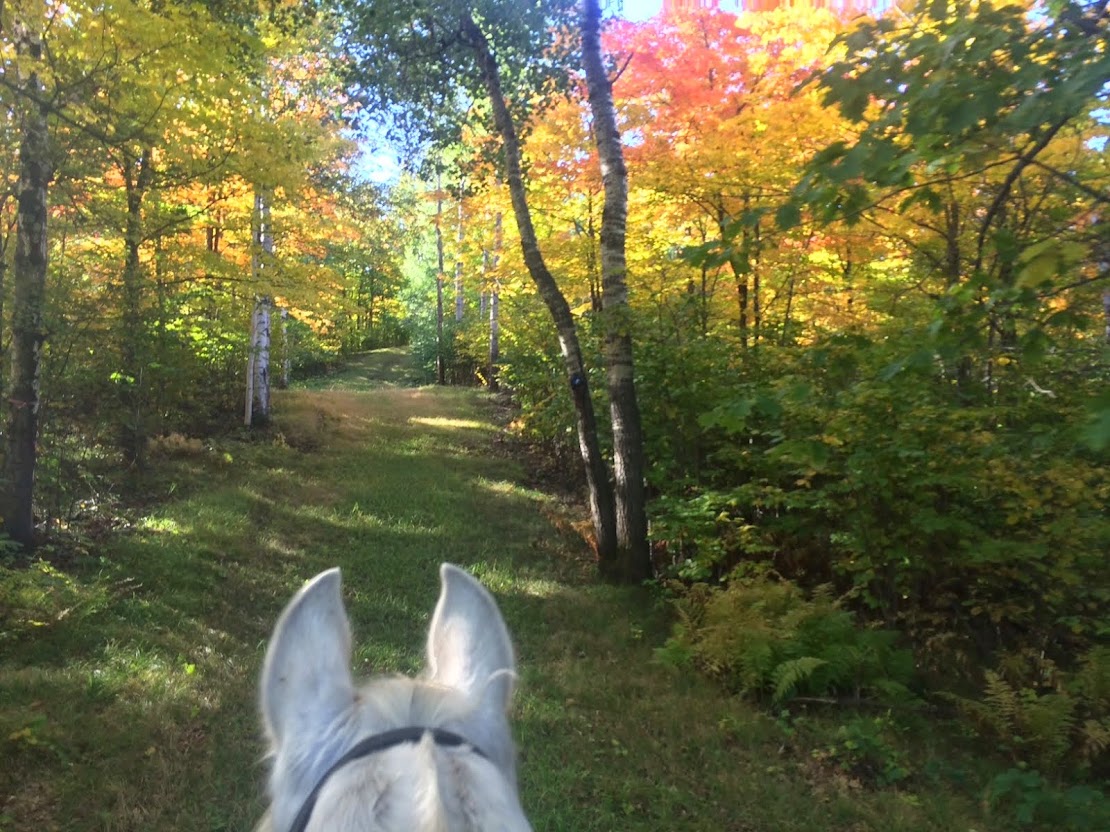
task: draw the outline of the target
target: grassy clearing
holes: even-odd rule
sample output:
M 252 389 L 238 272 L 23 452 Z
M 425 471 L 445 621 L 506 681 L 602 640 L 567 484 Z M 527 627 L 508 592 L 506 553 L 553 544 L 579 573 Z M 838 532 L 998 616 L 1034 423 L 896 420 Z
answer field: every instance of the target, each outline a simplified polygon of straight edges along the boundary
M 341 565 L 356 633 L 358 672 L 415 671 L 435 595 L 438 562 L 449 559 L 474 571 L 496 592 L 518 645 L 523 678 L 517 712 L 523 801 L 537 830 L 986 830 L 970 788 L 923 777 L 901 790 L 873 791 L 815 761 L 812 745 L 790 737 L 774 719 L 700 681 L 654 665 L 653 650 L 666 637 L 666 617 L 647 590 L 616 589 L 593 584 L 587 549 L 561 521 L 557 501 L 527 487 L 520 464 L 490 453 L 495 432 L 486 400 L 475 391 L 379 385 L 377 375 L 404 376 L 404 363 L 389 354 L 385 370 L 370 355 L 340 376 L 337 391 L 291 391 L 276 399 L 277 423 L 267 439 L 229 443 L 160 460 L 145 484 L 149 506 L 128 531 L 105 536 L 61 572 L 39 562 L 0 572 L 0 830 L 248 830 L 262 810 L 255 685 L 266 638 L 283 604 L 304 579 L 331 565 Z M 931 757 L 927 730 L 913 741 L 918 761 Z

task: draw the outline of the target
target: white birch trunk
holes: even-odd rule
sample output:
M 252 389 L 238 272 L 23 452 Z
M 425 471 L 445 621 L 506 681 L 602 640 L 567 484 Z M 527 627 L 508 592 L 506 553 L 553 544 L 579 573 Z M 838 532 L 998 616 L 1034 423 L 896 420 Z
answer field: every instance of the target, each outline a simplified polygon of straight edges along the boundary
M 271 336 L 271 299 L 265 295 L 257 299 L 255 310 L 254 341 L 253 350 L 255 356 L 253 385 L 255 405 L 255 417 L 264 423 L 270 419 L 270 358 Z
M 258 295 L 251 316 L 251 329 L 248 353 L 244 424 L 250 427 L 256 418 L 264 422 L 270 418 L 270 314 L 271 300 L 269 296 Z M 254 242 L 252 258 L 252 280 L 257 287 L 273 259 L 273 238 L 270 217 L 269 197 L 265 188 L 257 186 L 255 194 L 254 229 Z
M 602 295 L 604 337 L 603 341 L 613 440 L 613 464 L 616 519 L 617 549 L 615 558 L 600 560 L 602 574 L 626 583 L 639 583 L 653 574 L 646 512 L 645 469 L 641 418 L 635 388 L 627 283 L 626 238 L 628 181 L 612 92 L 612 83 L 607 71 L 600 44 L 600 0 L 584 0 L 581 7 L 582 53 L 593 125 L 593 137 L 598 150 L 604 189 L 601 235 Z

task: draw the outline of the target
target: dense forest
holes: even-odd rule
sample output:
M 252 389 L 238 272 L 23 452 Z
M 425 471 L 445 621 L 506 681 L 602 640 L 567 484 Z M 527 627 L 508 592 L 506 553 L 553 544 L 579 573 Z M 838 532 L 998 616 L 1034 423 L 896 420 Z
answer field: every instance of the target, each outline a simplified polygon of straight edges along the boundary
M 952 714 L 1012 765 L 999 787 L 1044 797 L 1059 819 L 1107 809 L 1093 783 L 1110 773 L 1110 249 L 1107 82 L 1110 77 L 1110 7 L 1103 1 L 907 0 L 867 9 L 837 3 L 669 3 L 655 18 L 633 22 L 596 3 L 429 0 L 408 4 L 145 0 L 15 1 L 0 6 L 5 190 L 0 202 L 0 384 L 5 402 L 2 488 L 4 570 L 26 569 L 36 544 L 56 553 L 137 492 L 155 460 L 221 435 L 272 432 L 271 390 L 329 371 L 353 353 L 407 344 L 431 384 L 483 386 L 513 408 L 513 430 L 534 442 L 582 495 L 581 524 L 607 581 L 650 584 L 677 616 L 657 659 L 777 708 L 795 702 Z M 859 739 L 881 781 L 906 776 L 868 727 Z

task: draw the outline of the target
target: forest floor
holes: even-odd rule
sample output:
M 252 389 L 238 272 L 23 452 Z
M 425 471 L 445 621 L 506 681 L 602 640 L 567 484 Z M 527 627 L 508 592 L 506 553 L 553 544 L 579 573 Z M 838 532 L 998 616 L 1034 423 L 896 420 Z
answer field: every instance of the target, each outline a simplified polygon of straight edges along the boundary
M 478 390 L 406 386 L 415 378 L 403 352 L 383 351 L 358 357 L 331 378 L 276 395 L 274 426 L 256 436 L 166 447 L 144 476 L 142 508 L 122 509 L 128 521 L 61 557 L 60 544 L 33 563 L 8 555 L 0 580 L 0 830 L 249 830 L 261 812 L 264 774 L 255 689 L 266 640 L 283 605 L 305 579 L 330 566 L 340 565 L 355 632 L 357 674 L 418 671 L 441 560 L 471 569 L 496 595 L 518 647 L 521 679 L 515 713 L 523 804 L 536 830 L 699 830 L 725 832 L 960 830 L 1003 828 L 984 819 L 971 763 L 957 764 L 933 730 L 905 739 L 918 773 L 895 788 L 877 788 L 828 763 L 835 726 L 808 730 L 655 661 L 654 652 L 668 636 L 669 610 L 650 589 L 605 587 L 594 580 L 591 550 L 575 530 L 578 508 L 536 486 L 525 464 L 509 453 L 493 402 Z

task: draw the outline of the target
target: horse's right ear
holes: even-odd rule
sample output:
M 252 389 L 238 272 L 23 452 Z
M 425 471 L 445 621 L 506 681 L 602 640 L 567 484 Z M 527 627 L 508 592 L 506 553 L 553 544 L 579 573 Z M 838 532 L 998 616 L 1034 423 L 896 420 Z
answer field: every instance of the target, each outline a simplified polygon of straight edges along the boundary
M 507 709 L 515 677 L 515 657 L 508 631 L 497 605 L 489 591 L 463 569 L 444 563 L 440 568 L 441 592 L 430 627 L 427 648 L 429 675 L 432 681 L 461 691 L 503 712 Z
M 269 737 L 276 748 L 292 735 L 318 732 L 354 701 L 355 691 L 350 669 L 351 651 L 351 630 L 341 595 L 341 578 L 339 569 L 332 569 L 318 575 L 305 585 L 288 604 L 276 625 L 268 646 L 261 682 L 261 709 Z

